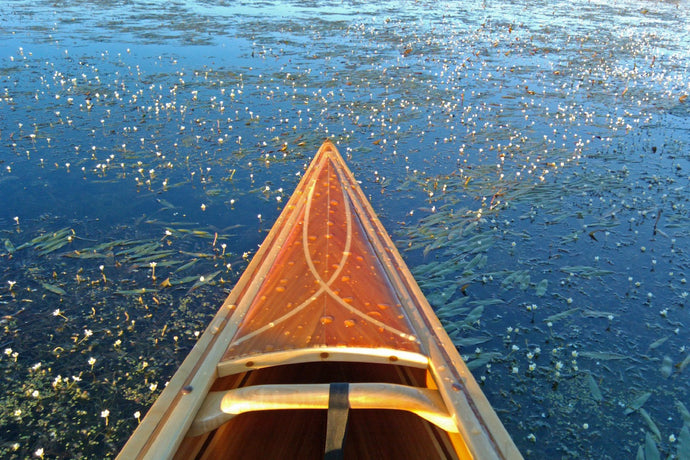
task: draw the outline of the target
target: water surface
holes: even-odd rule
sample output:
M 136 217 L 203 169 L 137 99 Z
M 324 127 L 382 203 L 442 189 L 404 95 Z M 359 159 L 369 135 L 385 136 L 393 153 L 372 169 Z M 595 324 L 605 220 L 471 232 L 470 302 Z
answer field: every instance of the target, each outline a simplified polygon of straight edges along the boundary
M 631 458 L 641 452 L 682 457 L 690 447 L 688 306 L 689 65 L 690 33 L 687 2 L 416 2 L 184 2 L 11 2 L 0 14 L 0 308 L 2 315 L 0 445 L 3 458 L 72 458 L 115 455 L 206 326 L 282 208 L 312 155 L 326 136 L 336 142 L 518 447 L 527 458 Z

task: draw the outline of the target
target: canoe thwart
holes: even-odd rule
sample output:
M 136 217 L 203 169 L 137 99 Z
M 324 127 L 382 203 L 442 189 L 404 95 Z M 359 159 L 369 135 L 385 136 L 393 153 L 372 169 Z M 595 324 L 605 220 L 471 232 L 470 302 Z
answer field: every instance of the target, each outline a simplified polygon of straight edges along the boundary
M 196 436 L 212 431 L 239 414 L 256 411 L 295 409 L 329 409 L 330 384 L 269 384 L 244 387 L 222 392 L 209 392 L 187 435 Z M 458 433 L 456 423 L 448 412 L 438 391 L 430 389 L 397 384 L 381 383 L 349 383 L 348 401 L 350 409 L 388 409 L 409 411 L 448 432 Z

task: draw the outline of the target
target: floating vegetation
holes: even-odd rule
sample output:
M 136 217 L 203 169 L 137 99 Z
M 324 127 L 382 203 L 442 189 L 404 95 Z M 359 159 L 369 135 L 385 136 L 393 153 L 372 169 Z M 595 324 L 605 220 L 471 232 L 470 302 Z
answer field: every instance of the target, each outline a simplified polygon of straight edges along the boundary
M 690 450 L 687 328 L 689 212 L 688 99 L 688 12 L 675 3 L 593 2 L 442 4 L 346 3 L 321 7 L 297 1 L 255 4 L 189 1 L 149 7 L 141 2 L 91 4 L 14 1 L 0 21 L 4 33 L 0 39 L 0 190 L 0 287 L 1 458 L 66 458 L 113 457 L 196 340 L 287 200 L 308 160 L 325 136 L 335 140 L 412 268 L 416 278 L 525 457 L 685 458 Z

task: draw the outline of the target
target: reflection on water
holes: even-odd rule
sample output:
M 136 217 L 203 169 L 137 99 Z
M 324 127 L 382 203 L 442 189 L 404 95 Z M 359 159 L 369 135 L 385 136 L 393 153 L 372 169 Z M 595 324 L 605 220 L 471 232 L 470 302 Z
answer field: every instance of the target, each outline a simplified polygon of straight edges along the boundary
M 689 32 L 686 2 L 451 3 L 443 4 L 268 2 L 210 2 L 198 0 L 151 5 L 145 2 L 12 2 L 0 16 L 0 189 L 4 204 L 0 207 L 1 417 L 3 457 L 74 457 L 116 453 L 217 309 L 296 184 L 302 170 L 325 136 L 336 140 L 404 254 L 415 275 L 519 447 L 527 457 L 629 457 L 641 451 L 681 457 L 688 447 L 689 356 L 687 327 L 688 205 Z

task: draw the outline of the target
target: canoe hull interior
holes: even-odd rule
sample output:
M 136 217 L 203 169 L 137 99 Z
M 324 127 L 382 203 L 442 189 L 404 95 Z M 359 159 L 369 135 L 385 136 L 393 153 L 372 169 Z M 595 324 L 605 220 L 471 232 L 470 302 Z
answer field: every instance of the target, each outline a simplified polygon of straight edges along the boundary
M 257 459 L 278 458 L 323 459 L 327 425 L 327 411 L 316 409 L 276 410 L 246 413 L 237 416 L 210 433 L 184 439 L 175 458 L 219 459 L 228 458 Z M 450 459 L 459 458 L 456 451 L 462 440 L 457 434 L 448 433 L 414 414 L 400 410 L 372 409 L 351 409 L 349 415 L 348 428 L 344 449 L 344 459 Z M 244 386 L 293 383 L 377 382 L 426 387 L 427 371 L 419 368 L 386 364 L 328 362 L 324 363 L 304 363 L 259 369 L 218 379 L 213 386 L 212 391 L 224 391 Z

